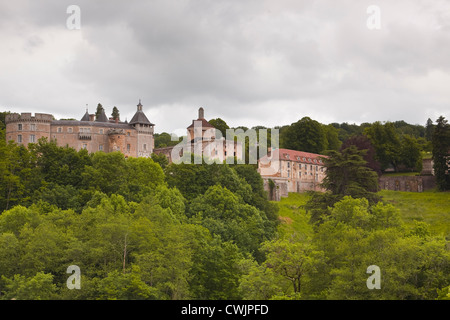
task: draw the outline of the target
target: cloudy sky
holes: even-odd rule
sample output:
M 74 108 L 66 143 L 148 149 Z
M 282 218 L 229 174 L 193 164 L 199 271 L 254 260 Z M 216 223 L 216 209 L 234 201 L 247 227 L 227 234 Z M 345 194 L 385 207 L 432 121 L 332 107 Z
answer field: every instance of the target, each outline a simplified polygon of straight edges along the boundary
M 198 107 L 204 107 L 206 119 L 221 117 L 231 126 L 280 125 L 291 124 L 306 115 L 323 123 L 340 122 L 359 123 L 363 122 L 404 120 L 410 123 L 424 124 L 428 118 L 435 120 L 440 115 L 450 117 L 450 0 L 370 0 L 273 0 L 209 0 L 121 0 L 96 1 L 88 0 L 28 0 L 0 1 L 0 109 L 15 112 L 33 112 L 52 113 L 58 118 L 82 118 L 87 103 L 92 114 L 100 101 L 109 115 L 113 106 L 119 107 L 122 120 L 131 118 L 140 98 L 148 118 L 156 125 L 155 132 L 182 132 L 197 116 Z M 373 22 L 374 12 L 366 12 L 370 4 L 380 7 L 380 29 L 370 30 L 367 25 L 368 19 Z M 80 7 L 80 29 L 71 30 L 67 25 L 77 20 L 66 10 L 71 4 Z

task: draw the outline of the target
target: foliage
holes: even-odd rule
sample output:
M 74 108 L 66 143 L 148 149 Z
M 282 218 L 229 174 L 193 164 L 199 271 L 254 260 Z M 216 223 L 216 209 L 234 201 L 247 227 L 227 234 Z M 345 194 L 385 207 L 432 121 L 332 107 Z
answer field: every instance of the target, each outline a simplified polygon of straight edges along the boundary
M 379 162 L 375 159 L 376 155 L 375 150 L 372 144 L 368 138 L 364 135 L 356 135 L 350 137 L 344 141 L 339 151 L 341 151 L 353 145 L 359 150 L 367 150 L 363 157 L 366 162 L 366 166 L 370 168 L 374 171 L 380 176 L 381 174 L 381 167 Z
M 119 120 L 120 118 L 120 113 L 117 107 L 115 105 L 112 110 L 112 114 L 111 115 L 114 120 Z
M 378 176 L 374 171 L 367 167 L 363 157 L 366 150 L 359 150 L 353 145 L 341 152 L 335 151 L 330 151 L 328 157 L 323 159 L 327 172 L 327 174 L 322 183 L 322 185 L 328 192 L 320 194 L 316 193 L 309 202 L 304 206 L 311 211 L 311 218 L 313 222 L 321 222 L 321 216 L 327 212 L 329 207 L 346 196 L 351 196 L 357 198 L 365 198 L 369 199 L 371 203 L 375 203 L 379 200 L 376 194 L 378 190 Z
M 434 173 L 436 177 L 436 182 L 439 190 L 443 191 L 446 190 L 450 190 L 450 174 L 449 170 L 450 162 L 450 154 L 449 156 L 450 148 L 450 125 L 446 119 L 442 116 L 437 119 L 437 124 L 434 129 L 432 137 L 432 141 L 433 163 Z
M 282 131 L 280 139 L 281 139 L 280 143 L 282 148 L 284 148 L 319 154 L 328 148 L 327 137 L 323 127 L 320 123 L 308 117 L 304 117 L 295 123 L 291 124 L 287 129 Z
M 226 130 L 230 128 L 224 120 L 220 118 L 215 118 L 217 119 L 213 119 L 209 120 L 209 123 L 215 127 L 215 128 L 221 132 L 222 136 L 222 137 L 226 137 Z

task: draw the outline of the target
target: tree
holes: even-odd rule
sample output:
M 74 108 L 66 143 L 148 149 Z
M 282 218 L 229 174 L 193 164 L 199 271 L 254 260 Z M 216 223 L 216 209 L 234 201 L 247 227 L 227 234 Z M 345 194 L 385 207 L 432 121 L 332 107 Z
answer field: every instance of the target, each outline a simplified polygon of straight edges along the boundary
M 6 294 L 4 299 L 29 300 L 48 300 L 57 299 L 57 286 L 53 282 L 53 275 L 48 273 L 38 272 L 33 277 L 28 277 L 18 274 L 11 279 L 6 278 L 2 276 L 2 280 L 6 282 Z
M 403 135 L 401 138 L 400 156 L 399 161 L 405 168 L 406 170 L 410 170 L 420 172 L 422 168 L 422 157 L 420 149 L 416 139 L 408 135 Z
M 342 143 L 339 139 L 338 134 L 339 136 L 339 132 L 338 129 L 337 129 L 331 125 L 323 125 L 323 129 L 325 133 L 327 142 L 327 145 L 326 150 L 339 150 L 339 147 L 340 149 Z
M 114 105 L 112 112 L 112 114 L 111 115 L 114 120 L 120 120 L 120 113 L 117 107 L 115 106 Z
M 225 121 L 220 118 L 215 118 L 217 119 L 213 119 L 209 120 L 209 123 L 215 127 L 215 128 L 221 132 L 222 136 L 222 137 L 226 137 L 226 130 L 230 128 Z
M 433 121 L 429 118 L 428 117 L 425 127 L 425 137 L 427 141 L 432 141 L 433 134 L 434 130 L 434 126 Z
M 151 154 L 151 159 L 156 163 L 157 163 L 162 167 L 160 168 L 165 169 L 169 163 L 167 156 L 162 153 L 158 154 L 154 153 Z
M 382 171 L 386 170 L 389 166 L 393 166 L 395 171 L 398 171 L 399 159 L 399 149 L 400 141 L 397 133 L 393 123 L 389 122 L 382 124 L 377 121 L 370 126 L 365 129 L 364 133 L 370 140 L 375 149 L 376 153 L 376 159 L 380 162 Z
M 173 146 L 177 145 L 181 140 L 182 142 L 183 137 L 179 137 L 179 139 L 175 141 L 172 141 L 172 137 L 169 133 L 163 132 L 161 134 L 155 133 L 154 136 L 155 148 L 162 148 L 166 147 Z
M 361 134 L 362 135 L 356 135 L 352 136 L 344 141 L 339 151 L 341 151 L 353 145 L 359 150 L 367 150 L 363 157 L 363 159 L 367 162 L 366 166 L 376 172 L 381 177 L 381 167 L 379 162 L 375 159 L 376 155 L 375 149 L 370 141 L 366 136 Z
M 284 239 L 264 243 L 262 247 L 266 252 L 267 258 L 264 264 L 269 268 L 270 268 L 277 274 L 282 276 L 291 282 L 295 296 L 301 294 L 302 288 L 314 274 L 318 265 L 324 260 L 323 252 L 315 248 L 310 241 L 302 239 L 291 241 Z
M 450 150 L 450 126 L 444 116 L 440 116 L 436 121 L 437 123 L 433 133 L 432 140 L 432 150 L 433 156 L 432 156 L 434 164 L 433 166 L 437 184 L 439 190 L 441 191 L 450 190 L 450 172 L 449 174 L 450 156 L 449 154 Z
M 311 211 L 311 220 L 314 222 L 320 222 L 324 214 L 329 214 L 328 207 L 332 206 L 346 196 L 351 196 L 355 198 L 366 198 L 373 204 L 379 201 L 379 197 L 376 193 L 378 190 L 378 175 L 371 169 L 367 167 L 363 157 L 366 152 L 365 150 L 359 150 L 353 145 L 341 151 L 330 151 L 327 158 L 323 158 L 327 174 L 321 185 L 329 192 L 323 193 L 314 193 L 312 197 L 305 206 L 306 209 Z
M 99 119 L 100 116 L 104 110 L 102 104 L 100 103 L 98 103 L 95 114 L 95 119 Z
M 327 149 L 327 138 L 322 125 L 318 122 L 308 117 L 305 117 L 300 120 L 292 124 L 285 130 L 281 131 L 280 144 L 284 148 L 320 154 L 322 152 Z

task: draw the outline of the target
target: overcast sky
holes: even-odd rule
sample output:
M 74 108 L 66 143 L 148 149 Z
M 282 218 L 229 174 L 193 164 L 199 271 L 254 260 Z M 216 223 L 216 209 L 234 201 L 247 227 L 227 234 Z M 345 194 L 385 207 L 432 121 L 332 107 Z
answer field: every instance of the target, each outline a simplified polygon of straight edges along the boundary
M 326 0 L 321 1 L 285 0 L 227 0 L 98 1 L 58 0 L 50 1 L 0 0 L 0 109 L 15 112 L 38 112 L 54 114 L 58 118 L 82 118 L 87 104 L 92 114 L 100 101 L 110 116 L 113 106 L 118 106 L 122 119 L 131 120 L 140 98 L 149 121 L 156 123 L 155 132 L 181 132 L 196 118 L 198 107 L 204 107 L 206 119 L 221 117 L 231 126 L 280 125 L 291 124 L 306 115 L 323 123 L 340 122 L 359 123 L 363 122 L 404 120 L 410 123 L 424 124 L 428 118 L 435 120 L 441 115 L 450 117 L 450 0 L 371 0 Z M 380 7 L 380 29 L 372 30 L 367 27 L 367 20 L 374 16 L 366 10 L 371 4 Z M 80 7 L 80 29 L 70 30 L 66 21 L 74 22 L 66 7 L 74 4 Z

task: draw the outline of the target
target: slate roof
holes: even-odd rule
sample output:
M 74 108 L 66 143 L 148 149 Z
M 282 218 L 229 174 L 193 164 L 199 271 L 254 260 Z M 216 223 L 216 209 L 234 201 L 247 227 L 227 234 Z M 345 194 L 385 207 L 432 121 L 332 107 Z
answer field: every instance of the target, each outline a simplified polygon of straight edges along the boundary
M 215 128 L 214 126 L 209 123 L 206 119 L 202 118 L 200 120 L 200 118 L 196 120 L 193 120 L 191 125 L 188 127 L 187 128 L 187 129 L 195 127 L 194 126 L 194 121 L 201 121 L 202 123 L 202 128 Z
M 278 155 L 278 159 L 281 160 L 286 160 L 304 163 L 313 164 L 323 165 L 323 161 L 319 158 L 321 157 L 326 158 L 327 156 L 322 155 L 318 154 L 299 151 L 287 149 L 276 149 L 271 152 L 275 154 L 273 155 Z
M 143 111 L 138 110 L 134 115 L 130 121 L 129 123 L 130 125 L 137 124 L 144 124 L 151 125 L 155 125 L 151 123 L 146 116 Z
M 95 121 L 100 122 L 109 122 L 109 120 L 105 113 L 104 109 L 102 109 L 102 111 L 98 117 Z
M 88 112 L 86 109 L 86 112 L 80 121 L 90 121 L 90 117 Z

